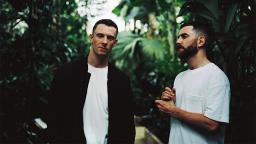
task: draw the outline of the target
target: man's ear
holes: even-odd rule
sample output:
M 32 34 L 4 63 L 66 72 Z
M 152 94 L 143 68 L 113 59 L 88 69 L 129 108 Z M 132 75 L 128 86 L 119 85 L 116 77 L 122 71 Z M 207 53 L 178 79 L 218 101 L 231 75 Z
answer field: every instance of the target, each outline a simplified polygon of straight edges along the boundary
M 92 43 L 93 35 L 91 34 L 90 33 L 89 38 L 91 43 Z
M 204 47 L 206 42 L 206 40 L 205 36 L 199 36 L 197 41 L 197 45 L 200 49 L 200 47 Z

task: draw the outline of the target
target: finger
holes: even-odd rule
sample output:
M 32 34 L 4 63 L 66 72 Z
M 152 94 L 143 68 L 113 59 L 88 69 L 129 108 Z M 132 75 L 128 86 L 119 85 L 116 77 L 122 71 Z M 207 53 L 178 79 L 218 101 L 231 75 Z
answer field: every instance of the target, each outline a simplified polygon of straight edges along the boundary
M 169 95 L 173 93 L 170 91 L 165 90 L 165 91 L 162 92 L 162 96 L 164 94 L 168 94 Z
M 172 89 L 168 87 L 165 87 L 166 92 L 167 91 L 170 91 L 171 93 Z
M 164 107 L 159 104 L 156 104 L 157 108 L 161 111 L 165 110 L 164 109 Z
M 170 99 L 171 100 L 175 98 L 175 94 L 171 93 L 173 94 L 166 93 L 163 93 L 161 99 Z
M 162 100 L 155 100 L 156 105 L 157 104 L 160 104 Z
M 160 106 L 163 106 L 164 101 L 162 100 L 155 100 L 155 103 Z
M 162 97 L 167 97 L 167 98 L 172 96 L 168 94 L 163 94 Z
M 157 108 L 161 111 L 162 111 L 163 107 L 158 103 L 156 103 Z
M 170 98 L 172 97 L 167 96 L 163 96 L 162 99 L 162 100 L 167 101 L 173 100 Z
M 174 88 L 172 88 L 172 92 L 175 94 L 176 93 L 176 89 Z
M 175 103 L 176 101 L 176 89 L 174 88 L 172 88 L 173 93 L 172 98 L 174 101 Z
M 174 95 L 176 92 L 176 90 L 174 89 L 172 89 L 168 87 L 166 87 L 164 92 L 170 94 L 170 95 Z

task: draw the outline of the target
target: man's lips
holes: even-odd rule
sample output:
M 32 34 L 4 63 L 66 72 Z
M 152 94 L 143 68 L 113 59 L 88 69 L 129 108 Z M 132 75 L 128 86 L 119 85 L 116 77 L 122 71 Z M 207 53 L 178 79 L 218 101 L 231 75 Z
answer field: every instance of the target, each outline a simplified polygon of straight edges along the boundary
M 98 47 L 99 51 L 105 52 L 109 50 L 105 47 Z
M 176 51 L 183 51 L 185 49 L 182 47 L 178 47 L 177 46 Z
M 180 49 L 184 49 L 184 47 L 178 44 L 177 46 L 176 44 L 176 48 L 177 50 Z
M 99 47 L 97 48 L 107 50 L 107 48 L 105 47 Z
M 108 49 L 106 47 L 101 46 L 97 48 Z
M 176 51 L 183 51 L 184 49 L 184 47 L 180 45 L 176 45 Z

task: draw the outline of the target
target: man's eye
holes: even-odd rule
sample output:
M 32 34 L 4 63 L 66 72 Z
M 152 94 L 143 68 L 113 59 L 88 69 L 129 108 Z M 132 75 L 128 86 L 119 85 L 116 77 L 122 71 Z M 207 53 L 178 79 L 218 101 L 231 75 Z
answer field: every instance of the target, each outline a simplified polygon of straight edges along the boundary
M 95 34 L 97 38 L 100 38 L 101 39 L 105 37 L 106 36 L 106 37 L 108 41 L 112 41 L 115 40 L 115 37 L 110 35 L 106 35 L 99 33 L 98 33 L 96 34 Z
M 180 36 L 184 39 L 188 37 L 188 35 L 182 35 Z
M 115 39 L 113 36 L 107 36 L 107 39 L 111 41 Z
M 105 36 L 102 34 L 96 34 L 97 37 L 102 38 Z

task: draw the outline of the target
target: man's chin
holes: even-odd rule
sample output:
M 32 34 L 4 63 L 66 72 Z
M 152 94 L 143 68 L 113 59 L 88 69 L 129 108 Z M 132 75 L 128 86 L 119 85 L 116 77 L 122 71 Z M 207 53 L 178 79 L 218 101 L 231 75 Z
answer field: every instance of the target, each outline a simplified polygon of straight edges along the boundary
M 101 51 L 97 53 L 99 56 L 107 56 L 108 54 L 108 52 L 106 51 L 102 52 L 104 51 Z
M 178 54 L 178 58 L 180 59 L 182 63 L 187 63 L 188 61 L 191 57 L 191 56 L 186 55 Z
M 98 53 L 99 56 L 106 56 L 108 54 L 104 53 Z
M 182 64 L 187 63 L 188 59 L 186 58 L 181 58 L 179 57 L 180 60 Z
M 99 49 L 98 54 L 106 55 L 108 52 L 106 49 Z

